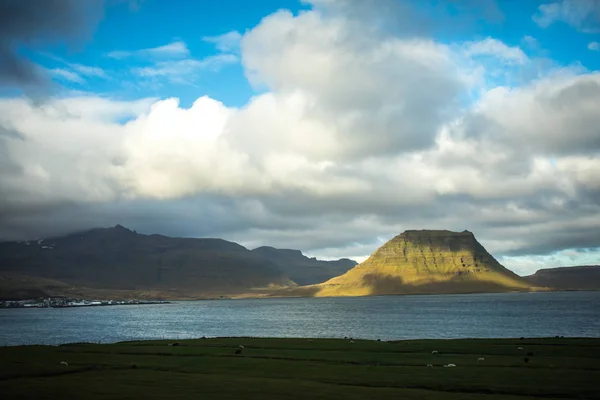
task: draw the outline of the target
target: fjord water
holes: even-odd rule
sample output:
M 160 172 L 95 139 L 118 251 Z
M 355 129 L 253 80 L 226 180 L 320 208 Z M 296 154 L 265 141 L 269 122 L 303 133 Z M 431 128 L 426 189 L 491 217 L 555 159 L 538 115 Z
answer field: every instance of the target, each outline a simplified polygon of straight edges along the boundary
M 522 293 L 454 295 L 388 296 L 367 297 L 218 300 L 180 302 L 158 305 L 139 305 L 54 309 L 0 309 L 0 345 L 43 344 L 55 344 L 77 342 L 97 342 L 107 343 L 127 340 L 241 336 L 268 337 L 323 337 L 338 338 L 346 336 L 356 338 L 388 340 L 422 338 L 484 338 L 569 336 L 574 337 L 600 337 L 600 291 L 586 292 Z

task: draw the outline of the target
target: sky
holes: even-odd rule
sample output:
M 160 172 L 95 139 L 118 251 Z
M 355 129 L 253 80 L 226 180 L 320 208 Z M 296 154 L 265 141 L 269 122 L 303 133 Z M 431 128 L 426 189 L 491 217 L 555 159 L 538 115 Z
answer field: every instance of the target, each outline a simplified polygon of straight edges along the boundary
M 252 248 L 264 245 L 296 249 L 323 259 L 349 257 L 361 261 L 390 238 L 408 229 L 470 230 L 503 265 L 524 276 L 542 268 L 600 263 L 600 0 L 391 0 L 219 1 L 99 0 L 0 0 L 0 240 L 32 239 L 121 224 L 141 232 L 187 237 L 220 237 Z

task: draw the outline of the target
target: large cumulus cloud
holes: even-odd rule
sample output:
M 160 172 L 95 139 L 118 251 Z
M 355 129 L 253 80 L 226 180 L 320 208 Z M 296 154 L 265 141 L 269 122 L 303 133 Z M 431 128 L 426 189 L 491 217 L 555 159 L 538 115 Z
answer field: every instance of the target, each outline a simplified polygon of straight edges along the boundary
M 323 126 L 327 130 L 321 137 L 336 149 L 327 149 L 327 156 L 361 158 L 384 153 L 397 153 L 430 146 L 438 125 L 458 108 L 458 96 L 465 83 L 453 60 L 453 54 L 447 46 L 425 39 L 400 39 L 393 37 L 382 37 L 373 32 L 371 36 L 357 32 L 357 25 L 342 17 L 326 17 L 318 12 L 310 12 L 295 16 L 288 12 L 282 11 L 266 18 L 260 25 L 248 33 L 242 41 L 243 61 L 250 81 L 257 85 L 262 84 L 278 95 L 272 101 L 279 102 L 292 95 L 297 96 L 296 106 L 303 117 Z M 249 113 L 260 112 L 260 104 L 253 104 L 245 111 Z
M 51 99 L 39 105 L 22 98 L 0 99 L 0 208 L 0 236 L 4 239 L 32 238 L 100 225 L 125 224 L 141 231 L 187 236 L 216 236 L 238 241 L 251 247 L 265 244 L 296 248 L 324 257 L 362 257 L 403 229 L 436 228 L 474 231 L 484 244 L 522 273 L 534 269 L 531 258 L 566 249 L 598 247 L 600 219 L 600 115 L 600 76 L 586 71 L 553 67 L 518 86 L 510 85 L 512 75 L 520 76 L 536 62 L 519 49 L 488 37 L 478 42 L 446 43 L 361 23 L 347 8 L 353 4 L 319 0 L 315 9 L 295 15 L 283 10 L 267 17 L 241 39 L 241 57 L 248 79 L 262 91 L 241 108 L 231 108 L 215 99 L 201 97 L 188 109 L 179 106 L 177 99 L 121 101 L 89 95 Z M 357 7 L 367 7 L 365 2 L 355 1 Z

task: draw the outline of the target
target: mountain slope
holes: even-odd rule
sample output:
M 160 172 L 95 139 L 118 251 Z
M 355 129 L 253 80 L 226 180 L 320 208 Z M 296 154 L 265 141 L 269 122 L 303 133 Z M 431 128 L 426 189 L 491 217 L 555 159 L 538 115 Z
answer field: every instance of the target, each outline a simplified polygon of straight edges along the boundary
M 437 230 L 411 230 L 398 235 L 379 248 L 365 261 L 344 274 L 321 284 L 289 290 L 289 295 L 335 296 L 357 296 L 387 294 L 464 293 L 483 292 L 527 291 L 531 289 L 530 284 L 503 266 L 489 254 L 469 231 L 456 232 Z
M 558 268 L 542 269 L 531 275 L 523 278 L 533 285 L 549 287 L 560 290 L 600 290 L 600 265 L 590 266 L 562 267 Z
M 313 258 L 306 257 L 301 251 L 288 249 L 277 249 L 272 247 L 262 246 L 251 251 L 260 257 L 273 262 L 287 276 L 292 280 L 299 285 L 309 285 L 324 282 L 336 276 L 341 275 L 357 265 L 355 261 L 345 258 L 333 261 L 324 261 Z
M 106 289 L 131 290 L 153 289 L 183 291 L 190 293 L 230 293 L 250 288 L 293 284 L 273 263 L 259 257 L 241 245 L 219 239 L 202 239 L 172 238 L 160 235 L 140 235 L 119 225 L 113 228 L 91 230 L 62 237 L 33 242 L 16 242 L 0 243 L 0 272 L 52 279 L 72 285 Z

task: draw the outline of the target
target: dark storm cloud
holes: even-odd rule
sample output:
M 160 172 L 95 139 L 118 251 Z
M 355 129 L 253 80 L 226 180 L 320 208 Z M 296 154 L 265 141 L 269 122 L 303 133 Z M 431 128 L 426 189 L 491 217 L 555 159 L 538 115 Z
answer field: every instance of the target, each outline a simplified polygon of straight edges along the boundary
M 227 238 L 238 232 L 246 230 L 250 227 L 254 229 L 277 230 L 295 229 L 302 230 L 308 229 L 307 222 L 291 222 L 282 216 L 271 214 L 261 216 L 257 215 L 255 204 L 251 205 L 252 200 L 244 199 L 233 199 L 221 196 L 204 194 L 167 202 L 159 200 L 145 199 L 104 203 L 91 203 L 67 201 L 29 205 L 17 204 L 2 204 L 0 215 L 0 240 L 28 240 L 41 237 L 55 236 L 96 227 L 108 227 L 120 224 L 144 234 L 160 233 L 168 236 L 183 237 L 216 237 Z
M 532 215 L 518 218 L 502 211 L 503 202 L 497 202 L 499 210 L 483 212 L 484 208 L 494 205 L 494 201 L 483 201 L 463 196 L 440 197 L 425 207 L 410 206 L 381 209 L 372 203 L 372 213 L 358 213 L 354 206 L 346 208 L 341 200 L 309 202 L 310 207 L 301 199 L 294 201 L 275 197 L 234 199 L 223 196 L 200 195 L 166 202 L 158 200 L 139 200 L 89 204 L 63 202 L 45 206 L 13 209 L 2 215 L 0 238 L 22 240 L 56 236 L 94 227 L 108 227 L 120 224 L 144 234 L 156 233 L 180 237 L 216 237 L 238 242 L 250 248 L 266 245 L 299 249 L 307 253 L 337 258 L 370 254 L 385 241 L 407 229 L 447 229 L 457 231 L 468 230 L 473 232 L 481 243 L 496 257 L 542 255 L 570 248 L 595 248 L 600 246 L 600 234 L 595 226 L 586 226 L 580 222 L 600 213 L 599 207 L 582 210 L 583 206 L 563 215 L 554 215 L 541 203 L 523 204 Z M 521 243 L 523 247 L 505 246 L 513 241 Z
M 76 41 L 89 35 L 97 23 L 103 16 L 103 0 L 0 0 L 0 86 L 15 86 L 20 87 L 39 84 L 44 82 L 44 75 L 41 69 L 23 55 L 22 48 L 37 49 L 57 40 Z

